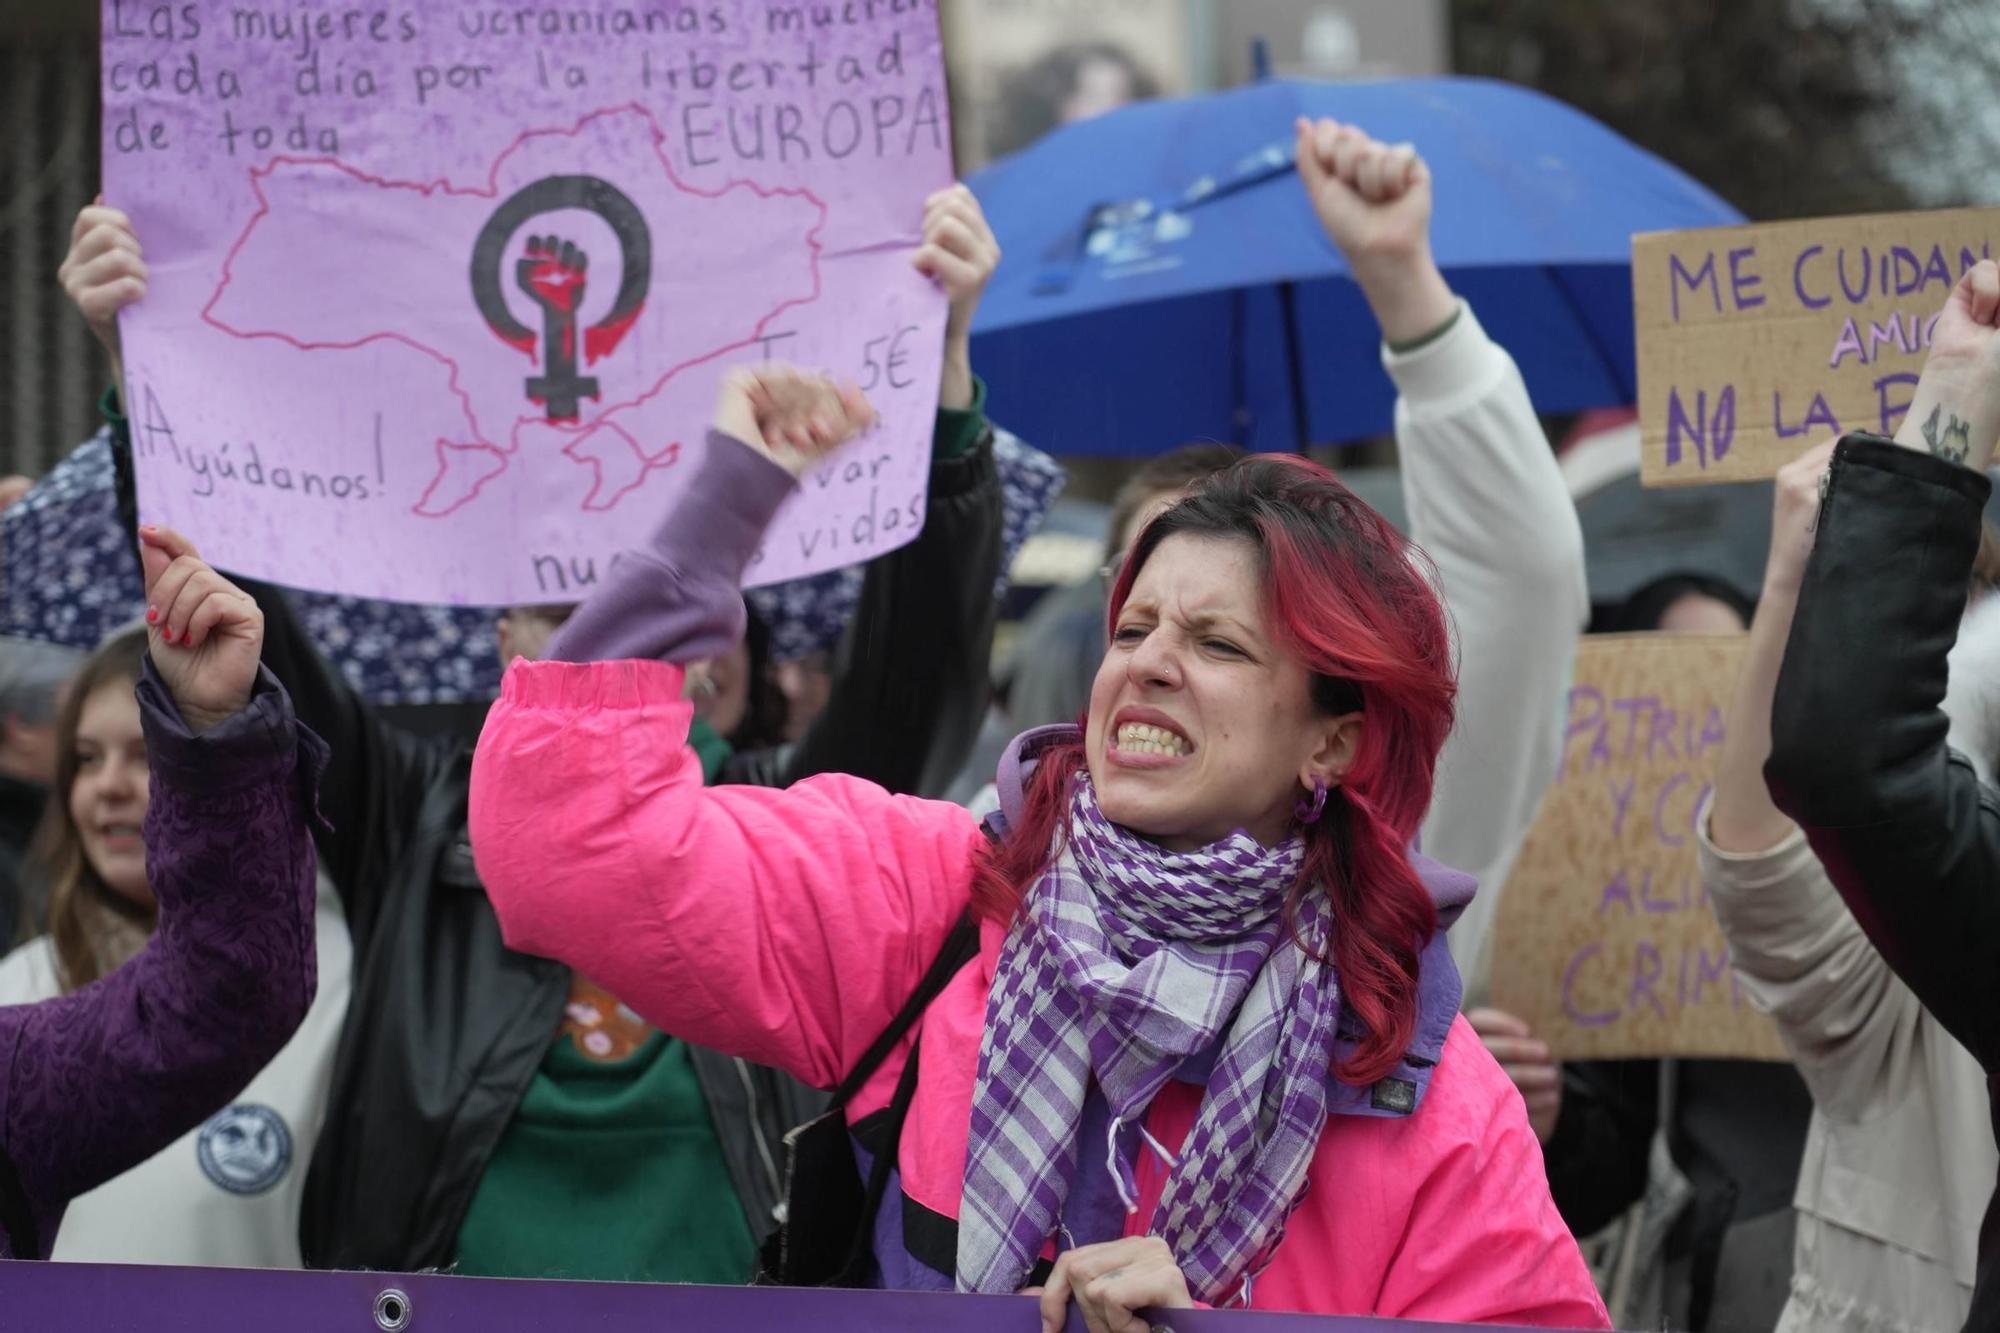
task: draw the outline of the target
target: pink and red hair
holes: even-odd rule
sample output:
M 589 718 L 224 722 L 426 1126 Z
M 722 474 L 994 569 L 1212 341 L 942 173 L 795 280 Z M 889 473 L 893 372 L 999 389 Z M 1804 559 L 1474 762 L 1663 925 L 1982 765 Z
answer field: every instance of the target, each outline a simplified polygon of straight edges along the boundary
M 1138 572 L 1162 542 L 1177 535 L 1249 541 L 1259 552 L 1266 618 L 1286 651 L 1311 671 L 1314 704 L 1329 716 L 1359 711 L 1364 719 L 1354 759 L 1318 823 L 1302 826 L 1308 843 L 1304 869 L 1287 902 L 1289 915 L 1315 887 L 1327 893 L 1333 908 L 1331 955 L 1348 1005 L 1364 1030 L 1357 1048 L 1335 1073 L 1347 1082 L 1367 1085 L 1389 1074 L 1410 1042 L 1418 1012 L 1418 954 L 1437 927 L 1436 907 L 1407 856 L 1431 797 L 1437 756 L 1453 722 L 1456 685 L 1446 624 L 1426 558 L 1327 470 L 1294 456 L 1251 456 L 1217 473 L 1153 521 L 1139 537 L 1110 595 L 1110 618 L 1114 626 Z M 975 905 L 988 918 L 1011 921 L 1031 883 L 1043 872 L 1065 820 L 1072 780 L 1085 761 L 1080 743 L 1048 751 L 1030 782 L 1021 819 L 981 862 L 974 886 Z

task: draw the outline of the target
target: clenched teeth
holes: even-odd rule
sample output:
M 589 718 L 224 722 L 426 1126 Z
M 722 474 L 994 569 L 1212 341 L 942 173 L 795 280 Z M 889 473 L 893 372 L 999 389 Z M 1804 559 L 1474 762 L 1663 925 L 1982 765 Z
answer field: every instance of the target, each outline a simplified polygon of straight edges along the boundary
M 1123 752 L 1178 757 L 1190 754 L 1191 748 L 1186 740 L 1171 730 L 1144 724 L 1128 723 L 1118 728 L 1116 735 L 1117 747 Z

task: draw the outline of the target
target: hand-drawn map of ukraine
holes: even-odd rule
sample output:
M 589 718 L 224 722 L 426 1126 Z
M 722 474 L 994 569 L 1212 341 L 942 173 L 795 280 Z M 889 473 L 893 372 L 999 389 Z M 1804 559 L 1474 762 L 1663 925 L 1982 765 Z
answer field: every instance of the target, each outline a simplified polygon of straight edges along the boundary
M 593 474 L 584 509 L 607 510 L 638 489 L 648 470 L 674 463 L 703 414 L 675 413 L 664 390 L 685 369 L 755 346 L 775 319 L 818 298 L 817 236 L 826 208 L 804 191 L 765 191 L 741 182 L 707 194 L 680 182 L 662 150 L 664 137 L 646 113 L 636 109 L 598 114 L 573 132 L 529 132 L 495 164 L 490 188 L 468 190 L 373 178 L 339 163 L 280 159 L 253 174 L 262 208 L 235 247 L 205 319 L 234 337 L 278 339 L 303 351 L 352 348 L 381 339 L 429 362 L 439 394 L 461 405 L 463 425 L 436 442 L 436 472 L 414 508 L 422 515 L 444 515 L 468 504 L 519 455 L 562 454 Z M 431 258 L 435 236 L 481 237 L 490 219 L 604 208 L 544 241 L 532 236 L 518 260 L 493 245 L 468 244 L 483 318 L 458 320 L 434 346 L 397 329 L 386 317 L 399 307 L 398 289 Z M 637 291 L 588 327 L 577 318 L 599 287 Z M 329 216 L 354 220 L 346 240 L 368 258 L 359 265 L 322 241 Z M 299 303 L 289 297 L 300 286 L 342 292 L 339 301 Z M 652 246 L 647 217 L 675 219 L 668 245 Z M 512 308 L 523 297 L 544 315 L 540 329 L 517 321 Z M 679 309 L 648 297 L 655 283 L 674 292 Z M 588 134 L 590 175 L 574 175 Z
M 488 11 L 432 0 L 387 10 L 268 10 L 252 25 L 240 5 L 105 3 L 107 203 L 131 214 L 152 273 L 148 296 L 124 316 L 128 390 L 145 518 L 183 528 L 217 565 L 301 586 L 369 596 L 492 604 L 578 601 L 620 550 L 643 544 L 698 474 L 719 379 L 733 365 L 776 358 L 857 380 L 883 413 L 883 424 L 811 475 L 775 524 L 747 579 L 764 583 L 866 559 L 915 536 L 921 517 L 944 316 L 942 297 L 910 267 L 926 195 L 951 179 L 935 10 L 923 0 L 827 5 L 730 4 Z

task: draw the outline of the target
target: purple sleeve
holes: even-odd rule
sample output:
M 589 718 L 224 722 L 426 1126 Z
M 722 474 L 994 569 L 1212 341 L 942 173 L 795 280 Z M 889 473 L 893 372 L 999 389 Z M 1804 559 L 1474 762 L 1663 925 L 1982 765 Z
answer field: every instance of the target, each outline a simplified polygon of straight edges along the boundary
M 293 717 L 288 697 L 270 674 L 262 670 L 249 708 L 200 737 L 189 732 L 148 660 L 138 690 L 150 770 L 151 798 L 144 826 L 149 881 L 159 903 L 159 924 L 147 946 L 126 965 L 87 988 L 39 1004 L 0 1008 L 0 1150 L 13 1168 L 16 1214 L 24 1196 L 44 1256 L 66 1201 L 145 1160 L 229 1102 L 279 1050 L 300 1024 L 315 993 L 315 855 L 310 831 L 324 746 Z
M 579 663 L 631 659 L 694 661 L 724 652 L 742 638 L 746 613 L 740 591 L 742 576 L 774 514 L 796 485 L 792 476 L 767 457 L 729 435 L 710 430 L 701 469 L 654 534 L 647 549 L 624 552 L 613 562 L 604 585 L 582 604 L 547 646 L 546 659 Z

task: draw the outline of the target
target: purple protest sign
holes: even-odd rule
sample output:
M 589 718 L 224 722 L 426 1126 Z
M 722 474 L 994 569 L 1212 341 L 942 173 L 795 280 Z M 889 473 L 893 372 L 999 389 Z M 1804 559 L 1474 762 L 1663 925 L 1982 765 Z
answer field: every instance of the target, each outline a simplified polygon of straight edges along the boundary
M 366 1273 L 311 1273 L 0 1262 L 0 1293 L 9 1327 L 88 1333 L 131 1330 L 149 1333 L 212 1333 L 218 1329 L 281 1329 L 289 1333 L 540 1333 L 544 1330 L 590 1329 L 595 1333 L 707 1332 L 758 1333 L 810 1329 L 817 1333 L 876 1333 L 898 1329 L 968 1333 L 1035 1333 L 1040 1327 L 1036 1304 L 1026 1297 L 525 1281 Z M 1252 1312 L 1173 1311 L 1154 1326 L 1172 1333 L 1370 1333 L 1458 1327 L 1365 1318 L 1286 1316 Z M 1066 1333 L 1083 1333 L 1084 1323 L 1072 1308 Z
M 910 267 L 926 195 L 952 179 L 937 9 L 926 0 L 842 4 L 669 0 L 626 6 L 471 6 L 433 0 L 326 9 L 199 0 L 103 0 L 105 201 L 132 214 L 152 273 L 149 294 L 122 322 L 143 516 L 187 531 L 215 563 L 297 586 L 378 597 L 497 604 L 578 600 L 618 550 L 640 543 L 696 471 L 719 378 L 731 365 L 772 357 L 854 378 L 872 396 L 883 424 L 806 477 L 749 574 L 759 584 L 855 562 L 907 542 L 921 524 L 945 313 L 943 297 Z

